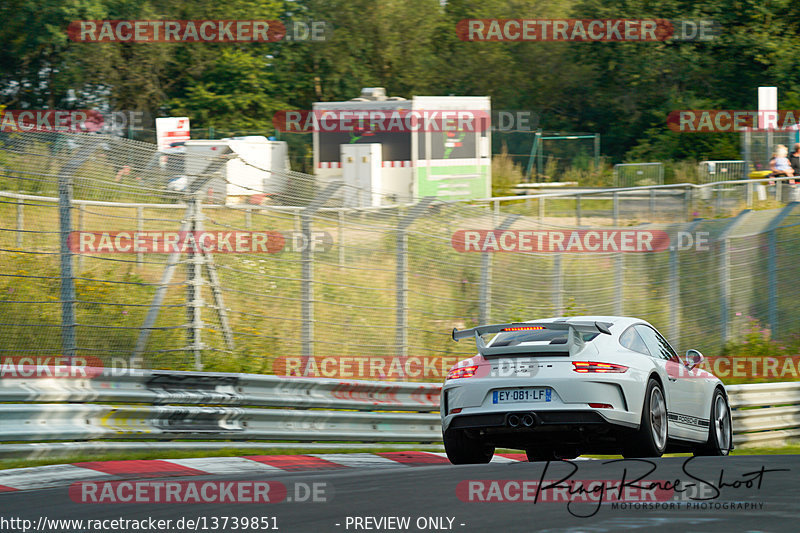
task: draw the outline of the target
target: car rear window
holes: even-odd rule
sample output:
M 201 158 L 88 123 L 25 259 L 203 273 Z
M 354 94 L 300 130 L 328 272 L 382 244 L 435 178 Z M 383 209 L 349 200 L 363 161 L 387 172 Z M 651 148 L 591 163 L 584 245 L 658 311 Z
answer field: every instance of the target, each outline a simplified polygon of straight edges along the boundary
M 501 332 L 496 336 L 491 344 L 492 347 L 515 346 L 523 343 L 534 342 L 547 342 L 550 344 L 567 344 L 567 330 L 558 330 L 542 329 L 540 330 L 529 330 Z M 589 333 L 582 333 L 583 340 L 587 342 L 593 340 L 598 334 L 596 331 Z

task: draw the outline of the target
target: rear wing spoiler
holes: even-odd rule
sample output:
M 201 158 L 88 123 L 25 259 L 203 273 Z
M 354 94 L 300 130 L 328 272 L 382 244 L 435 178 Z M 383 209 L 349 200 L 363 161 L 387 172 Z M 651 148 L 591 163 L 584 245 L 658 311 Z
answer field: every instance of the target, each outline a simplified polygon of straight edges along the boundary
M 463 330 L 452 329 L 452 337 L 455 342 L 470 337 L 474 338 L 479 353 L 483 356 L 531 353 L 541 354 L 554 353 L 563 353 L 566 348 L 571 356 L 581 351 L 585 344 L 581 333 L 599 333 L 611 335 L 609 328 L 612 324 L 607 322 L 587 321 L 576 321 L 572 322 L 532 322 L 499 324 L 479 326 Z M 482 336 L 486 334 L 498 333 L 504 330 L 528 329 L 531 328 L 542 328 L 552 330 L 561 330 L 567 332 L 567 344 L 563 344 L 502 346 L 495 347 L 487 346 Z

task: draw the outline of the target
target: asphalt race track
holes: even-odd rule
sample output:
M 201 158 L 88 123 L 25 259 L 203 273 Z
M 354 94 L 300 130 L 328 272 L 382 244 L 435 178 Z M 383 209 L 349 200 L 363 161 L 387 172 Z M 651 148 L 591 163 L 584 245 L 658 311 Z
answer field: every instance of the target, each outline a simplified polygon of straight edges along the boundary
M 464 466 L 444 464 L 402 465 L 392 468 L 366 464 L 352 468 L 269 473 L 261 472 L 169 478 L 170 482 L 274 481 L 270 495 L 280 503 L 78 503 L 80 491 L 71 486 L 0 493 L 0 529 L 5 533 L 23 531 L 21 520 L 10 523 L 10 518 L 30 519 L 29 530 L 37 531 L 148 531 L 128 527 L 111 519 L 166 520 L 158 531 L 270 531 L 319 533 L 353 531 L 573 532 L 663 531 L 676 532 L 800 532 L 800 456 L 738 456 L 698 458 L 674 457 L 655 460 L 587 460 L 551 463 L 511 462 Z M 577 489 L 577 480 L 607 480 L 628 487 L 639 478 L 658 483 L 657 502 L 644 497 L 644 503 L 612 501 L 618 492 L 606 489 L 601 503 L 595 491 L 593 500 Z M 537 502 L 535 484 L 543 478 L 544 484 L 569 480 L 574 502 L 568 503 L 566 488 L 552 502 L 540 494 Z M 99 527 L 59 528 L 49 520 L 69 518 L 109 521 Z M 508 502 L 463 500 L 506 497 L 531 500 Z M 490 483 L 494 480 L 514 480 L 519 483 Z M 677 479 L 682 493 L 672 490 Z M 242 517 L 259 517 L 244 524 Z M 275 487 L 285 486 L 285 497 Z M 693 502 L 692 497 L 708 498 Z

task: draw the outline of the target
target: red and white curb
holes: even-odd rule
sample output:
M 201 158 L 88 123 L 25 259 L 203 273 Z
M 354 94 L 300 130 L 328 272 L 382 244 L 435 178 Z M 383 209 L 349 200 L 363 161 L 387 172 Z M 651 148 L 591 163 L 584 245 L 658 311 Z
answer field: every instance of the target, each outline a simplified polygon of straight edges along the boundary
M 433 452 L 409 451 L 401 452 L 321 454 L 291 455 L 261 455 L 238 457 L 189 458 L 183 459 L 103 461 L 0 470 L 0 492 L 11 492 L 69 485 L 77 481 L 113 481 L 131 479 L 255 473 L 260 474 L 275 474 L 306 471 L 327 471 L 354 468 L 385 468 L 426 466 L 449 463 L 445 453 Z M 513 463 L 527 460 L 524 454 L 495 454 L 492 463 Z

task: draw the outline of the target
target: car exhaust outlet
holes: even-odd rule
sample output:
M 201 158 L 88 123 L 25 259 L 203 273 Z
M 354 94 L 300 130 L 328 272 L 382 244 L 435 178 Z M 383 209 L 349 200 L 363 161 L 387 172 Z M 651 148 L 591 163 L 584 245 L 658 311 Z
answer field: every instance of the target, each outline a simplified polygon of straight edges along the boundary
M 534 425 L 535 421 L 533 416 L 530 414 L 526 414 L 522 417 L 521 421 L 522 425 L 526 427 L 530 427 Z
M 518 427 L 520 424 L 520 420 L 519 416 L 513 414 L 509 416 L 507 421 L 509 426 L 513 428 Z

